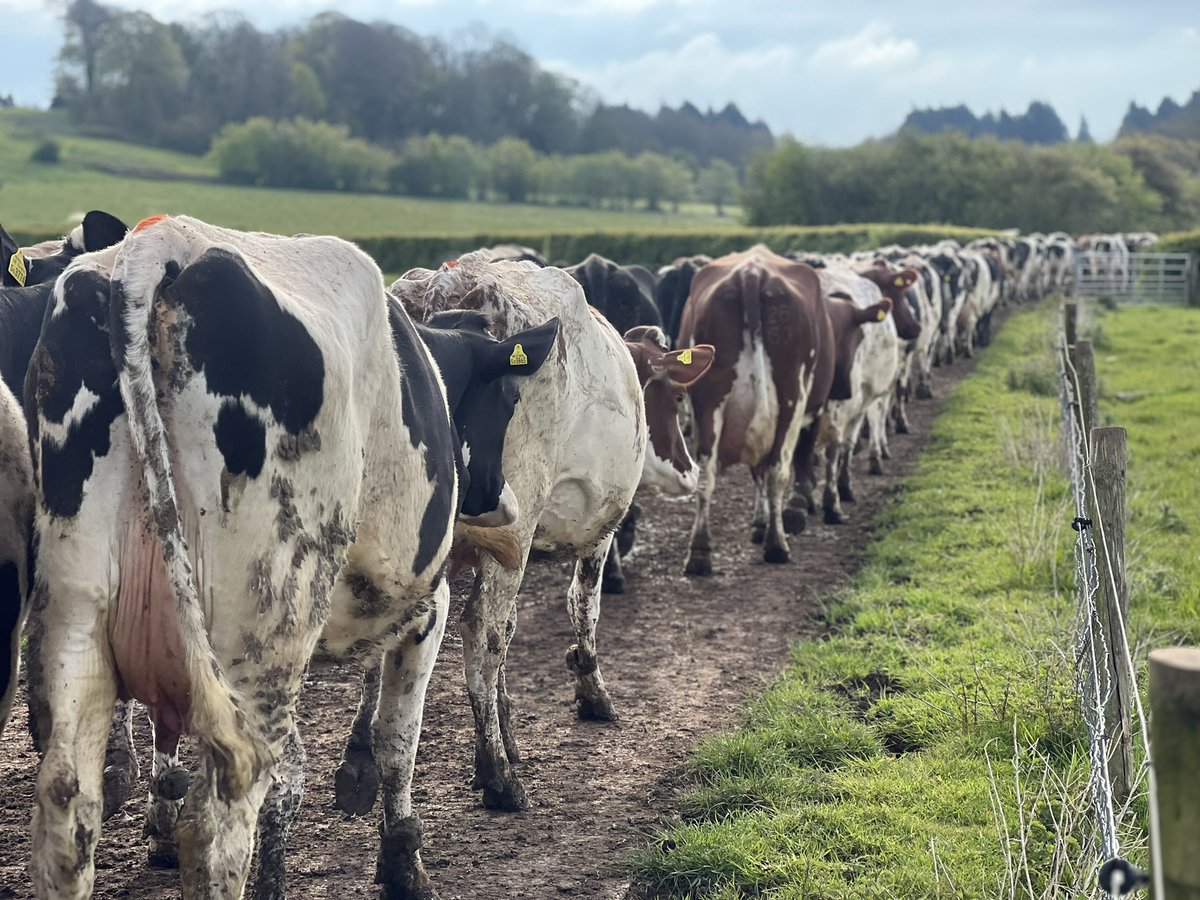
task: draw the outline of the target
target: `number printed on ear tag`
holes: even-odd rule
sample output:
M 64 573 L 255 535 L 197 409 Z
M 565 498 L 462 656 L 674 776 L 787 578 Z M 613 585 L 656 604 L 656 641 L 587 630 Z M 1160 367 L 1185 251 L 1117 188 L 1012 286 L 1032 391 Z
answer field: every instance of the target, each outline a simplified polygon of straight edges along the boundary
M 19 286 L 25 287 L 27 276 L 27 268 L 22 252 L 19 248 L 12 256 L 9 263 L 8 270 Z
M 678 359 L 684 365 L 692 365 L 692 349 L 689 348 L 683 351 L 679 354 Z
M 522 344 L 517 343 L 509 359 L 510 366 L 523 366 L 528 364 L 528 358 L 523 349 Z

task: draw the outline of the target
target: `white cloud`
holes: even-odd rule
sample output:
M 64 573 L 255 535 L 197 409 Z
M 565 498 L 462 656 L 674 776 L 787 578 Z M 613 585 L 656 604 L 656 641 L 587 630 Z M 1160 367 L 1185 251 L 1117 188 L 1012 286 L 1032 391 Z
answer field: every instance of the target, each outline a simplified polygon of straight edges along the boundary
M 920 50 L 916 42 L 911 39 L 901 39 L 894 36 L 889 25 L 876 21 L 868 24 L 854 35 L 825 42 L 818 47 L 809 59 L 808 66 L 813 70 L 834 66 L 844 66 L 853 69 L 890 69 L 915 61 L 920 54 Z

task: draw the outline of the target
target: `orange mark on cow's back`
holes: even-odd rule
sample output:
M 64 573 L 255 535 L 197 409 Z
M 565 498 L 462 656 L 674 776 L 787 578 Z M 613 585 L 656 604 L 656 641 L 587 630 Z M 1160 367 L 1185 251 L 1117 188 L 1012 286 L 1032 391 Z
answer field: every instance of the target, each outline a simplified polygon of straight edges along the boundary
M 158 222 L 168 218 L 167 214 L 158 214 L 143 219 L 132 229 L 133 233 L 139 232 Z

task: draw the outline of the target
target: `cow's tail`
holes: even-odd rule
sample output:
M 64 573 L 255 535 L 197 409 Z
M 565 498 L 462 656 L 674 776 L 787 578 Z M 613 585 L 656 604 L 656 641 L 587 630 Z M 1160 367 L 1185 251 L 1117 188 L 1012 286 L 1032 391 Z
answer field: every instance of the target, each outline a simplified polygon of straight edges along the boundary
M 110 341 L 133 445 L 142 466 L 147 490 L 150 518 L 160 545 L 180 627 L 185 669 L 191 690 L 189 728 L 212 753 L 215 784 L 220 797 L 230 802 L 245 797 L 270 760 L 270 752 L 248 727 L 235 702 L 233 692 L 211 646 L 182 528 L 164 424 L 156 400 L 156 390 L 152 375 L 151 310 L 165 275 L 166 262 L 156 233 L 140 240 L 136 237 L 126 243 L 114 269 L 110 308 Z
M 767 386 L 771 378 L 766 351 L 766 342 L 772 338 L 768 335 L 769 323 L 764 318 L 763 293 L 765 289 L 765 270 L 752 259 L 740 268 L 740 295 L 742 299 L 744 323 L 747 330 L 747 337 L 750 342 L 754 375 L 753 381 L 756 396 L 755 409 L 769 409 L 769 398 Z

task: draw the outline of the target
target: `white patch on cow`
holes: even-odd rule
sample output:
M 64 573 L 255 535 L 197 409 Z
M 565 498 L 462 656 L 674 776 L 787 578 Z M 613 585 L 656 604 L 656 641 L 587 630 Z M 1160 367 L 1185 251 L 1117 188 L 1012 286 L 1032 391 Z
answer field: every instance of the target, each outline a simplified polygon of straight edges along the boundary
M 642 485 L 654 489 L 667 496 L 686 496 L 694 492 L 698 484 L 699 469 L 695 462 L 684 472 L 680 472 L 671 462 L 658 456 L 651 442 L 647 448 L 641 480 Z
M 464 441 L 461 449 L 464 468 L 470 465 L 471 459 L 471 449 L 469 443 Z
M 724 428 L 744 432 L 745 436 L 738 461 L 751 466 L 755 465 L 767 455 L 774 443 L 780 407 L 769 358 L 761 341 L 752 340 L 748 330 L 742 333 L 742 348 L 734 368 L 734 381 L 722 407 L 724 414 Z M 717 447 L 721 446 L 720 432 L 718 432 Z
M 39 431 L 43 439 L 49 438 L 59 449 L 65 444 L 70 433 L 80 423 L 83 418 L 99 401 L 100 397 L 85 386 L 81 386 L 75 396 L 71 407 L 64 416 L 61 422 L 42 420 Z

